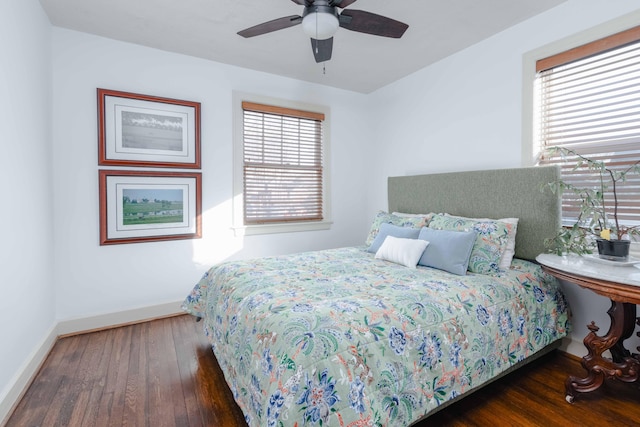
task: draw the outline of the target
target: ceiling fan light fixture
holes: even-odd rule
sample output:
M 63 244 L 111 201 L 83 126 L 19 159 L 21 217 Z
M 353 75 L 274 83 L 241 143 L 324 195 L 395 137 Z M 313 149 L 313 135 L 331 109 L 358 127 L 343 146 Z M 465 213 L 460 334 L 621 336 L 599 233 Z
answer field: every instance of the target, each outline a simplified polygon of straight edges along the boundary
M 323 40 L 331 38 L 336 32 L 339 26 L 339 21 L 336 15 L 332 13 L 320 12 L 312 12 L 305 15 L 302 21 L 302 27 L 304 32 L 310 37 L 317 40 Z

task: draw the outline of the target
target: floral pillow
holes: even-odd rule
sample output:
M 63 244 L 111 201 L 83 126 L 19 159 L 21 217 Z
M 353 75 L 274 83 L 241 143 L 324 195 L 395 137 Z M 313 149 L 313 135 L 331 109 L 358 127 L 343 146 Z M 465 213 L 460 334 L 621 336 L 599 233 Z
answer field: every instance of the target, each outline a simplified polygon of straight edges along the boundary
M 475 231 L 477 235 L 471 254 L 469 262 L 468 269 L 471 272 L 483 274 L 491 274 L 500 271 L 500 262 L 502 255 L 506 249 L 509 238 L 509 235 L 513 225 L 508 223 L 497 220 L 485 219 L 478 220 L 435 214 L 427 227 L 442 230 L 469 231 Z
M 378 235 L 381 224 L 386 223 L 402 227 L 409 227 L 419 229 L 428 225 L 433 214 L 429 214 L 418 216 L 400 216 L 388 213 L 380 210 L 376 215 L 373 221 L 365 243 L 368 247 L 372 244 L 376 236 Z
M 518 218 L 502 218 L 498 219 L 478 218 L 473 218 L 463 217 L 452 215 L 445 213 L 444 215 L 457 218 L 468 219 L 478 221 L 489 221 L 493 220 L 507 223 L 511 225 L 509 232 L 509 237 L 506 248 L 501 257 L 499 265 L 501 269 L 505 270 L 510 268 L 513 259 L 515 255 L 515 248 L 517 227 L 519 220 Z

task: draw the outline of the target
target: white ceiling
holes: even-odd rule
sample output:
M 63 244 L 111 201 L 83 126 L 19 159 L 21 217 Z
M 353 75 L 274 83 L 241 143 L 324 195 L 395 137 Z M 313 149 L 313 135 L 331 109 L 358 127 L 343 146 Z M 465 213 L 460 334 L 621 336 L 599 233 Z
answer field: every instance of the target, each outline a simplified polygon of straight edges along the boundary
M 567 0 L 360 0 L 348 7 L 380 14 L 408 24 L 409 28 L 401 39 L 392 39 L 353 32 L 340 28 L 334 37 L 333 55 L 331 60 L 325 63 L 326 70 L 314 60 L 309 39 L 298 26 L 247 39 L 237 36 L 238 31 L 269 20 L 291 15 L 301 15 L 303 7 L 289 0 L 40 0 L 53 25 L 155 48 L 184 54 L 297 79 L 364 93 L 369 93 L 533 16 L 562 3 Z

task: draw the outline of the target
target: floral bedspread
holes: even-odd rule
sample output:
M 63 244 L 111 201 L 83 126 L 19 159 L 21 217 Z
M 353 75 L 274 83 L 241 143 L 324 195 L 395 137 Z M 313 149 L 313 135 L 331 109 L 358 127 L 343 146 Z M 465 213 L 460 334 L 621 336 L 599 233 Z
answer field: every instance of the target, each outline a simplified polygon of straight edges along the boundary
M 533 263 L 515 259 L 511 270 L 489 275 L 456 276 L 434 269 L 419 267 L 415 270 L 377 259 L 363 248 L 353 247 L 244 261 L 221 263 L 207 272 L 185 300 L 183 307 L 189 313 L 204 318 L 204 329 L 227 381 L 250 426 L 300 426 L 304 425 L 339 426 L 406 426 L 423 417 L 440 404 L 474 388 L 568 333 L 569 325 L 568 306 L 555 280 Z

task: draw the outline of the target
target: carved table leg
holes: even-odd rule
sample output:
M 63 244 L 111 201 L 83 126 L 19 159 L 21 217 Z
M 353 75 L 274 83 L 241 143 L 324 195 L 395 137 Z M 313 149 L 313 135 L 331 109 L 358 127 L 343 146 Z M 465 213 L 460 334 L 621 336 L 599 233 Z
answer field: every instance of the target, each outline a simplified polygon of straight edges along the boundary
M 640 354 L 638 353 L 634 353 L 636 354 L 633 354 L 633 357 L 640 361 Z M 637 317 L 636 320 L 636 325 L 640 326 L 640 317 Z M 636 349 L 639 353 L 640 352 L 640 346 L 636 347 Z M 640 337 L 640 332 L 638 332 L 637 331 L 636 336 Z
M 630 351 L 625 348 L 623 342 L 631 336 L 635 328 L 636 318 L 636 304 L 623 303 L 623 330 L 619 340 L 614 345 L 610 350 L 614 362 L 623 363 L 625 359 L 631 356 Z M 610 311 L 615 309 L 615 304 L 612 300 L 612 304 Z
M 611 325 L 607 334 L 601 337 L 596 334 L 599 329 L 593 321 L 588 327 L 590 331 L 584 339 L 584 344 L 589 353 L 582 359 L 582 365 L 587 371 L 588 375 L 584 379 L 571 376 L 565 381 L 566 399 L 569 403 L 573 402 L 576 393 L 581 393 L 593 391 L 600 387 L 606 378 L 617 378 L 626 382 L 632 382 L 638 380 L 640 364 L 622 344 L 631 335 L 635 327 L 636 304 L 616 302 L 612 300 L 611 308 L 607 312 L 611 320 Z M 610 349 L 612 359 L 602 357 L 602 353 Z

